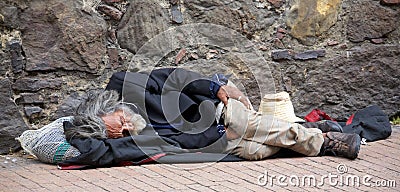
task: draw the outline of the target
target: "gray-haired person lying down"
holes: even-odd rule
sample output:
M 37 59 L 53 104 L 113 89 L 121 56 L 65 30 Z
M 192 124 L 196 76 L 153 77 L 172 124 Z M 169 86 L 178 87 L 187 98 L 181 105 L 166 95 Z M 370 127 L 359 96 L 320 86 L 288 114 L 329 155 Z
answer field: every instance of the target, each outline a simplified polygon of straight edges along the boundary
M 68 140 L 73 137 L 90 138 L 118 138 L 138 134 L 155 134 L 176 141 L 182 148 L 194 150 L 210 147 L 219 152 L 233 154 L 249 160 L 260 160 L 271 156 L 284 148 L 308 156 L 333 155 L 353 159 L 357 158 L 360 147 L 360 136 L 356 134 L 346 134 L 335 128 L 324 128 L 324 134 L 318 127 L 308 128 L 300 124 L 281 119 L 271 115 L 264 114 L 254 111 L 248 99 L 239 89 L 232 85 L 224 75 L 216 74 L 211 79 L 191 71 L 175 68 L 153 70 L 149 73 L 120 72 L 113 74 L 105 90 L 91 95 L 80 106 L 75 117 L 75 127 L 64 131 Z
M 67 138 L 76 137 L 86 138 L 87 137 L 103 139 L 106 138 L 118 138 L 131 135 L 136 135 L 142 131 L 146 126 L 146 122 L 142 116 L 134 111 L 131 106 L 135 106 L 128 103 L 124 103 L 118 100 L 119 96 L 116 91 L 96 91 L 96 92 L 89 94 L 87 99 L 81 103 L 77 110 L 77 114 L 75 117 L 74 122 L 75 126 L 65 130 L 65 134 Z

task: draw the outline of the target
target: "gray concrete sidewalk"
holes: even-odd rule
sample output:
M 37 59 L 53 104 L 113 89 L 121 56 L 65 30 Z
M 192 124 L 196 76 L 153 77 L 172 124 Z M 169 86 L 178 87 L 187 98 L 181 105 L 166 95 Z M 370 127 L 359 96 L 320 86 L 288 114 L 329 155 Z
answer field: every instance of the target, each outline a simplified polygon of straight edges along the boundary
M 157 164 L 138 166 L 103 168 L 87 170 L 58 170 L 56 166 L 41 163 L 34 159 L 29 159 L 25 156 L 15 155 L 0 156 L 0 191 L 141 191 L 322 191 L 400 191 L 400 126 L 393 128 L 392 136 L 385 140 L 373 142 L 363 145 L 358 158 L 352 161 L 343 158 L 331 157 L 311 157 L 272 159 L 257 161 L 212 163 L 167 165 Z

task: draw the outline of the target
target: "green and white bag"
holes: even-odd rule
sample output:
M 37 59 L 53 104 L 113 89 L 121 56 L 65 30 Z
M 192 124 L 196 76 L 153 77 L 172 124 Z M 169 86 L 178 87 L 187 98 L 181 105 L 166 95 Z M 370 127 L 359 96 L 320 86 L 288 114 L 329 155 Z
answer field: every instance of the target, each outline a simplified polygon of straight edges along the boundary
M 68 121 L 73 121 L 73 117 L 73 116 L 60 118 L 45 126 L 39 129 L 35 130 L 28 130 L 23 132 L 20 137 L 16 138 L 21 144 L 22 148 L 30 154 L 38 158 L 42 162 L 47 163 L 56 164 L 63 161 L 80 155 L 79 150 L 69 144 L 66 140 L 63 127 L 63 122 Z

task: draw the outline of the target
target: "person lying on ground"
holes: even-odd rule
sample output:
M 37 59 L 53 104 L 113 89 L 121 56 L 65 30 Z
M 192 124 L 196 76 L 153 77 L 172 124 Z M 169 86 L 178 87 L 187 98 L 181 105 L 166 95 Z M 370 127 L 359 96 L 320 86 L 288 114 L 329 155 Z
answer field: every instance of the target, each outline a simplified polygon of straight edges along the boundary
M 347 134 L 328 129 L 326 133 L 317 128 L 307 128 L 297 123 L 293 123 L 276 118 L 272 116 L 259 113 L 254 110 L 246 96 L 236 87 L 230 85 L 228 80 L 225 76 L 217 74 L 211 78 L 207 78 L 195 72 L 177 68 L 156 69 L 148 73 L 120 72 L 113 74 L 105 90 L 91 95 L 80 106 L 75 117 L 79 122 L 65 131 L 67 141 L 73 137 L 88 138 L 120 138 L 136 134 L 149 134 L 158 135 L 176 141 L 182 148 L 194 151 L 210 150 L 215 152 L 228 153 L 250 160 L 260 160 L 271 156 L 284 148 L 308 156 L 334 155 L 351 159 L 357 158 L 360 148 L 360 136 L 356 134 Z

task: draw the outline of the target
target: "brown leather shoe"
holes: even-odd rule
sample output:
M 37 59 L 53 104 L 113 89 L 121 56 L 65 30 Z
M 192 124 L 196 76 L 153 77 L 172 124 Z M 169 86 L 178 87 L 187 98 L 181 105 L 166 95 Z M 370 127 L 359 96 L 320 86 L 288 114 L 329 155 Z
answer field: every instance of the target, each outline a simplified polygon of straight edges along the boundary
M 351 134 L 335 132 L 328 132 L 324 138 L 325 140 L 320 152 L 320 155 L 331 155 L 348 158 L 353 160 L 357 158 L 360 148 L 361 139 L 359 135 L 357 134 Z

